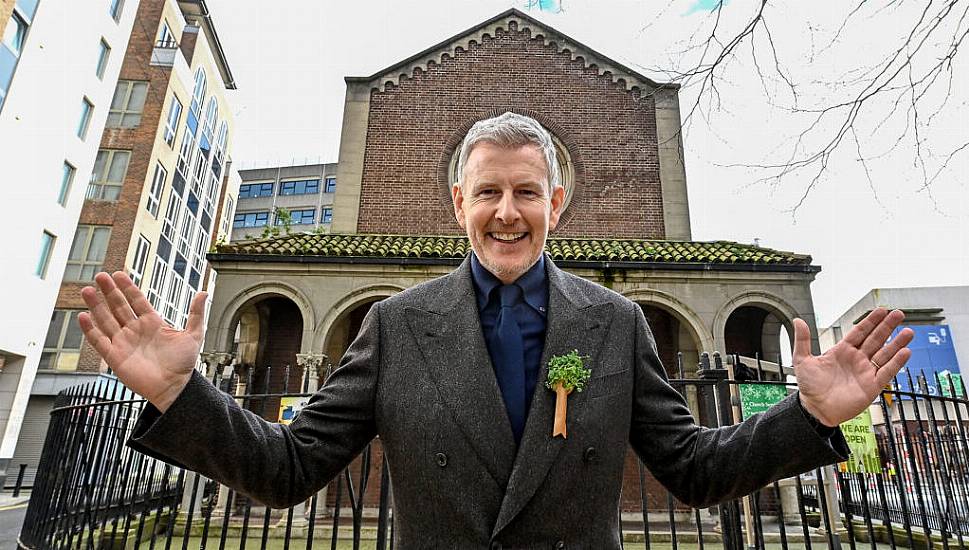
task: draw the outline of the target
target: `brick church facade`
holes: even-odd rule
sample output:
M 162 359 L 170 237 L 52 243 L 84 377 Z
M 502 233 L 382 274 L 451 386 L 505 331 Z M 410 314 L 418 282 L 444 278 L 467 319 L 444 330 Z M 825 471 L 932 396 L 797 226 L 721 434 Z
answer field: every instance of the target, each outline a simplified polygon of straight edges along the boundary
M 684 377 L 695 377 L 700 353 L 717 351 L 776 358 L 782 333 L 799 316 L 815 329 L 810 284 L 818 270 L 809 256 L 722 241 L 694 242 L 691 237 L 677 86 L 657 83 L 517 10 L 509 10 L 373 75 L 348 78 L 331 231 L 327 233 L 299 233 L 222 245 L 208 257 L 218 277 L 203 351 L 232 363 L 237 372 L 253 372 L 253 390 L 270 391 L 323 384 L 326 363 L 338 363 L 372 303 L 452 270 L 470 253 L 467 241 L 454 219 L 449 189 L 455 178 L 454 155 L 468 129 L 477 121 L 509 110 L 535 117 L 551 131 L 559 151 L 568 200 L 560 226 L 550 237 L 547 250 L 558 266 L 615 290 L 641 305 L 657 337 L 659 351 L 671 376 L 678 377 L 677 356 L 682 357 Z M 623 507 L 636 510 L 640 505 L 638 464 L 630 454 Z M 652 485 L 647 493 L 650 503 L 665 507 L 665 492 Z

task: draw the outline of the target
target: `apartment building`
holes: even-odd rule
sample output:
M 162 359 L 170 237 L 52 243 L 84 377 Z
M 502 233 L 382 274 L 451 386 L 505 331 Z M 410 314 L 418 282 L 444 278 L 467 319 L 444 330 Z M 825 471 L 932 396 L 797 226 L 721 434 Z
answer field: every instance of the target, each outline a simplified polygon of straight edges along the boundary
M 240 182 L 238 201 L 232 223 L 231 240 L 236 241 L 260 237 L 266 229 L 282 226 L 288 215 L 291 231 L 329 232 L 333 217 L 333 204 L 337 183 L 337 163 L 329 163 L 239 170 Z
M 92 173 L 121 67 L 141 0 L 92 0 L 81 2 L 50 0 L 0 0 L 0 159 L 0 181 L 4 182 L 4 195 L 0 202 L 0 421 L 0 484 L 5 478 L 23 425 L 45 426 L 50 417 L 28 409 L 28 400 L 45 348 L 78 346 L 81 335 L 76 325 L 61 323 L 56 342 L 45 340 L 64 269 L 72 255 L 71 247 L 86 193 L 85 179 Z
M 236 190 L 229 188 L 231 165 L 230 148 L 233 130 L 232 111 L 227 93 L 236 86 L 205 0 L 142 0 L 137 8 L 136 20 L 108 108 L 106 124 L 94 157 L 89 181 L 53 313 L 47 310 L 49 322 L 27 415 L 46 415 L 58 390 L 77 382 L 77 377 L 104 371 L 99 355 L 77 335 L 76 315 L 85 308 L 80 292 L 98 271 L 126 270 L 168 322 L 179 329 L 184 325 L 191 300 L 208 285 L 206 255 L 222 223 L 218 216 L 230 214 Z M 22 430 L 12 463 L 34 464 L 39 453 L 42 431 Z

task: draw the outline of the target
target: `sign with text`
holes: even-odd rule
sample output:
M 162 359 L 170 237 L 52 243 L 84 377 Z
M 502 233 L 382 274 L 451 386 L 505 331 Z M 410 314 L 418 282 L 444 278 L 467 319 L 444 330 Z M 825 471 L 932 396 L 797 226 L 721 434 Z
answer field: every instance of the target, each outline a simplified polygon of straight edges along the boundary
M 953 343 L 953 336 L 949 325 L 913 325 L 897 327 L 888 341 L 891 341 L 905 327 L 914 331 L 913 341 L 909 344 L 912 354 L 906 365 L 898 375 L 899 388 L 903 391 L 925 391 L 932 395 L 946 395 L 950 389 L 946 387 L 944 391 L 938 387 L 936 374 L 943 378 L 943 386 L 948 386 L 949 376 L 961 396 L 961 374 Z M 924 375 L 926 382 L 926 389 L 920 390 L 916 377 Z M 909 374 L 916 389 L 909 384 Z
M 744 420 L 755 414 L 767 411 L 770 407 L 784 399 L 788 394 L 787 387 L 783 385 L 759 384 L 740 384 L 739 388 L 742 416 Z
M 302 409 L 309 401 L 309 397 L 284 397 L 280 399 L 279 414 L 279 423 L 288 425 L 292 422 Z
M 841 430 L 846 440 L 850 450 L 848 461 L 839 464 L 840 471 L 851 473 L 881 473 L 881 464 L 876 439 L 873 428 L 870 410 L 868 408 L 854 418 L 841 424 Z

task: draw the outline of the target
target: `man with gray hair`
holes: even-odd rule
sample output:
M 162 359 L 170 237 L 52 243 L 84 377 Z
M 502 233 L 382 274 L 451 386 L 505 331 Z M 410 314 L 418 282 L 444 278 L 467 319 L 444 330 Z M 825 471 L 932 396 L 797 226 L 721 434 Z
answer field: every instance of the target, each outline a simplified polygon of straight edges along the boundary
M 81 291 L 90 311 L 79 318 L 86 337 L 124 383 L 150 401 L 129 444 L 143 452 L 195 470 L 276 508 L 304 501 L 339 473 L 376 436 L 380 436 L 393 481 L 396 548 L 577 548 L 620 549 L 619 500 L 626 446 L 630 444 L 660 482 L 683 502 L 698 507 L 745 495 L 769 482 L 845 458 L 848 449 L 836 426 L 864 409 L 909 358 L 910 330 L 883 345 L 904 315 L 877 308 L 827 354 L 812 356 L 807 323 L 796 319 L 793 358 L 799 390 L 768 411 L 737 425 L 712 430 L 697 426 L 683 398 L 669 384 L 641 308 L 610 290 L 559 270 L 543 252 L 548 233 L 557 226 L 564 201 L 552 138 L 534 119 L 509 113 L 474 124 L 461 147 L 459 177 L 452 190 L 455 217 L 469 238 L 473 253 L 453 272 L 374 304 L 337 370 L 289 427 L 270 423 L 243 409 L 193 370 L 202 342 L 205 295 L 194 299 L 185 332 L 168 328 L 124 272 L 97 274 L 97 287 Z M 550 363 L 575 349 L 592 371 L 585 391 L 567 396 L 566 434 L 553 435 L 556 394 L 545 388 Z

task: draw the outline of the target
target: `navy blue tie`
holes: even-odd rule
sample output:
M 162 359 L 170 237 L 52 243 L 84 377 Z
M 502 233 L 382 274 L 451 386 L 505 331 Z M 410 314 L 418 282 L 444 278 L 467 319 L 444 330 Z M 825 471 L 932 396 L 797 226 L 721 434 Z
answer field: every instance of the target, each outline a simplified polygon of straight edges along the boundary
M 517 284 L 501 285 L 499 292 L 501 305 L 493 335 L 492 349 L 496 376 L 508 414 L 516 444 L 520 442 L 524 429 L 526 412 L 525 393 L 524 348 L 523 339 L 515 308 L 521 300 L 522 290 Z

